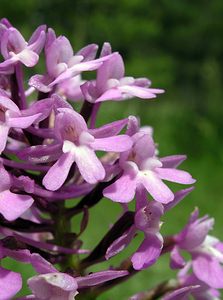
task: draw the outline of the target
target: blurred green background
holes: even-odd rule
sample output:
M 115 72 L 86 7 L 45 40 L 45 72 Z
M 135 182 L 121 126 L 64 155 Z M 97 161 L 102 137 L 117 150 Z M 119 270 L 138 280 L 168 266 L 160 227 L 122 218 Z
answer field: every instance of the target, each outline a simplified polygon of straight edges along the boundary
M 215 217 L 216 221 L 214 232 L 219 238 L 223 238 L 222 231 L 223 199 L 222 186 L 223 138 L 223 110 L 222 106 L 223 94 L 222 85 L 223 49 L 223 0 L 198 0 L 194 1 L 178 0 L 104 0 L 22 0 L 1 0 L 1 17 L 7 17 L 27 38 L 37 25 L 44 23 L 55 29 L 57 34 L 64 34 L 70 39 L 75 51 L 88 43 L 95 42 L 101 46 L 104 41 L 109 41 L 115 50 L 119 51 L 123 56 L 126 64 L 126 74 L 137 77 L 147 77 L 151 79 L 154 87 L 164 88 L 167 92 L 154 101 L 131 100 L 120 104 L 111 102 L 104 104 L 100 114 L 102 123 L 125 117 L 131 114 L 140 116 L 143 125 L 148 124 L 154 127 L 155 140 L 159 143 L 160 155 L 187 154 L 189 159 L 183 164 L 183 168 L 191 172 L 197 180 L 195 191 L 178 206 L 164 218 L 163 233 L 174 233 L 184 225 L 190 212 L 198 205 L 202 214 L 207 213 Z M 117 287 L 100 297 L 100 299 L 125 299 L 129 296 L 171 276 L 168 271 L 168 258 L 163 257 L 157 265 L 146 271 L 140 273 L 129 282 Z M 85 236 L 85 247 L 95 244 L 106 231 L 117 215 L 119 208 L 109 201 L 105 200 L 91 211 L 91 227 Z M 26 269 L 24 277 L 30 272 Z

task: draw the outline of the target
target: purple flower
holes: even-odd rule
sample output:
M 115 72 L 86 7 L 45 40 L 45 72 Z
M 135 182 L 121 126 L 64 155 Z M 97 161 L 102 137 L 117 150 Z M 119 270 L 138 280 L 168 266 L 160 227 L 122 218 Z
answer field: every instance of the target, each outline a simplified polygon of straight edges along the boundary
M 0 143 L 0 153 L 4 151 L 7 141 L 8 135 L 10 128 L 18 128 L 23 129 L 28 127 L 35 122 L 39 122 L 48 116 L 51 110 L 52 104 L 48 99 L 40 101 L 34 104 L 30 108 L 23 110 L 19 110 L 18 106 L 11 100 L 3 90 L 0 90 L 0 132 L 1 136 Z
M 148 205 L 142 208 L 136 212 L 135 219 L 135 225 L 137 229 L 144 232 L 144 240 L 140 246 L 133 255 L 131 259 L 134 269 L 139 270 L 147 268 L 151 265 L 155 263 L 159 256 L 160 256 L 163 245 L 163 238 L 159 232 L 161 225 L 160 218 L 163 214 L 163 208 L 162 204 L 154 201 L 151 201 Z
M 71 83 L 71 79 L 79 74 L 84 71 L 88 71 L 97 69 L 101 65 L 103 61 L 107 60 L 110 56 L 94 60 L 98 46 L 94 44 L 89 45 L 83 48 L 78 52 L 74 54 L 72 47 L 69 41 L 66 37 L 60 35 L 57 39 L 53 30 L 49 30 L 45 49 L 47 75 L 36 75 L 30 78 L 29 84 L 39 90 L 46 93 L 50 91 L 54 85 L 61 83 L 67 80 Z
M 97 130 L 94 130 L 92 135 L 88 129 L 87 125 L 82 116 L 73 110 L 66 108 L 60 108 L 56 116 L 54 129 L 58 140 L 62 145 L 62 154 L 55 164 L 52 166 L 43 179 L 43 183 L 46 188 L 50 190 L 56 190 L 60 188 L 66 179 L 71 166 L 75 162 L 81 174 L 86 182 L 93 184 L 104 179 L 105 175 L 105 171 L 102 164 L 95 154 L 95 150 L 121 152 L 128 150 L 132 145 L 132 140 L 126 135 L 113 136 L 101 138 L 96 138 L 93 136 L 97 134 Z M 55 173 L 58 176 L 55 178 Z M 112 124 L 111 126 L 111 133 L 112 131 Z
M 19 31 L 15 28 L 9 25 L 8 27 L 3 24 L 1 25 L 5 27 L 2 31 L 1 42 L 1 53 L 6 61 L 0 63 L 0 71 L 10 67 L 18 62 L 20 62 L 28 67 L 32 67 L 37 64 L 39 58 L 39 54 L 43 47 L 45 42 L 45 34 L 46 26 L 44 25 L 38 27 L 31 37 L 27 43 Z
M 150 134 L 140 131 L 132 135 L 133 145 L 132 149 L 122 154 L 120 160 L 120 165 L 123 171 L 123 173 L 117 181 L 104 190 L 104 196 L 114 201 L 125 203 L 130 201 L 134 198 L 136 190 L 141 190 L 146 189 L 155 200 L 164 204 L 170 202 L 175 198 L 173 193 L 162 180 L 167 180 L 173 182 L 184 184 L 193 184 L 195 181 L 188 172 L 175 169 L 176 162 L 182 161 L 182 157 L 163 158 L 159 159 L 156 155 L 156 150 L 154 142 Z
M 144 234 L 144 240 L 140 246 L 133 255 L 131 259 L 134 269 L 139 270 L 148 268 L 150 265 L 154 264 L 160 255 L 163 245 L 163 239 L 160 233 L 159 233 L 161 225 L 160 219 L 164 212 L 164 208 L 162 204 L 158 202 L 152 201 L 148 203 L 146 199 L 146 195 L 137 193 L 137 198 L 140 198 L 137 203 L 140 203 L 141 207 L 137 207 L 134 224 L 130 229 L 119 238 L 113 242 L 107 250 L 106 255 L 106 259 L 108 259 L 121 251 L 128 246 L 137 231 L 142 231 Z
M 85 99 L 90 102 L 95 103 L 111 100 L 119 101 L 135 97 L 146 99 L 155 98 L 157 94 L 163 93 L 165 91 L 161 89 L 154 89 L 149 87 L 151 83 L 148 79 L 144 78 L 140 78 L 136 79 L 132 77 L 124 77 L 125 69 L 123 60 L 120 54 L 117 53 L 110 58 L 110 59 L 106 61 L 98 68 L 97 73 L 97 77 L 95 81 L 88 81 L 81 86 L 82 91 Z M 111 54 L 111 48 L 109 44 L 105 44 L 102 50 L 101 56 Z
M 197 300 L 220 300 L 220 294 L 218 290 L 210 287 L 210 286 L 205 283 L 197 278 L 194 273 L 190 274 L 186 274 L 189 266 L 186 266 L 179 274 L 178 276 L 180 283 L 182 287 L 193 286 L 199 286 L 195 289 L 191 290 L 191 295 Z
M 208 285 L 202 281 L 198 279 L 194 273 L 188 273 L 188 272 L 190 268 L 191 264 L 189 263 L 178 274 L 178 281 L 179 288 L 169 293 L 164 297 L 161 299 L 166 300 L 174 300 L 181 299 L 190 300 L 189 295 L 193 296 L 193 299 L 200 300 L 220 300 L 220 294 L 218 290 L 212 288 Z
M 213 288 L 223 288 L 223 269 L 221 265 L 223 262 L 223 253 L 220 241 L 216 238 L 208 235 L 208 232 L 212 229 L 214 222 L 214 218 L 210 219 L 207 215 L 202 218 L 198 218 L 199 212 L 197 208 L 191 215 L 188 223 L 185 227 L 182 232 L 175 236 L 175 241 L 176 245 L 173 249 L 171 255 L 171 268 L 180 268 L 184 267 L 186 263 L 180 253 L 181 250 L 187 251 L 191 254 L 192 260 L 192 265 L 193 271 L 197 278 Z

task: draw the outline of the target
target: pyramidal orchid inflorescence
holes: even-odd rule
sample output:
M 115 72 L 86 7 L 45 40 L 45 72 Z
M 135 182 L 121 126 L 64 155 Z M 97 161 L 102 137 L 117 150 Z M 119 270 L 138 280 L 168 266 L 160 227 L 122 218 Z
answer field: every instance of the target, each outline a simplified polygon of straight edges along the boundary
M 220 299 L 219 289 L 223 288 L 223 244 L 216 238 L 209 235 L 215 220 L 206 216 L 199 218 L 197 208 L 192 214 L 184 229 L 177 234 L 166 236 L 162 233 L 162 217 L 194 189 L 192 185 L 195 181 L 190 174 L 178 167 L 187 157 L 183 155 L 160 157 L 153 136 L 153 129 L 148 126 L 141 126 L 139 118 L 132 115 L 98 127 L 97 123 L 100 107 L 104 101 L 122 101 L 136 97 L 148 101 L 163 93 L 162 89 L 151 88 L 150 79 L 126 76 L 122 56 L 117 52 L 113 52 L 109 43 L 105 43 L 99 52 L 97 44 L 90 44 L 75 53 L 67 37 L 55 35 L 54 30 L 43 25 L 38 27 L 27 41 L 17 29 L 13 27 L 7 19 L 1 19 L 0 24 L 0 49 L 2 57 L 0 64 L 0 265 L 0 300 L 21 299 L 52 300 L 95 299 L 112 287 L 128 279 L 142 270 L 151 267 L 164 254 L 170 254 L 170 268 L 180 270 L 177 278 L 163 283 L 149 290 L 140 292 L 129 298 L 133 300 L 160 299 Z M 101 201 L 105 197 L 116 206 L 120 206 L 121 212 L 114 223 L 107 229 L 107 233 L 90 249 L 85 249 L 82 234 L 88 231 L 91 208 Z M 24 265 L 23 270 L 28 263 L 36 273 L 25 282 L 17 271 L 9 269 L 5 263 L 5 258 L 10 258 Z M 120 263 L 111 263 L 110 259 L 126 249 L 140 232 L 145 236 L 134 251 Z M 36 75 L 35 68 L 40 59 L 40 53 L 45 62 L 45 72 Z M 93 265 L 108 261 L 108 267 L 92 273 Z M 95 79 L 89 80 L 84 79 L 84 71 L 95 71 Z M 78 228 L 71 226 L 71 221 L 78 215 L 82 215 Z M 177 193 L 170 189 L 169 182 L 177 183 L 179 187 Z M 30 78 L 24 78 L 24 68 L 29 68 Z M 22 289 L 23 284 L 29 287 L 29 294 L 25 295 Z M 129 202 L 136 203 L 130 209 Z M 185 189 L 181 185 L 191 185 Z

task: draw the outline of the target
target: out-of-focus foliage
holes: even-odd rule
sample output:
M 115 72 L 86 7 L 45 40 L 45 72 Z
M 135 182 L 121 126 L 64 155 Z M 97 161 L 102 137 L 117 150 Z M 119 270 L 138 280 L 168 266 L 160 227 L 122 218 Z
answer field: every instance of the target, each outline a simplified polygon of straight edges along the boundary
M 223 63 L 223 40 L 221 36 L 223 29 L 223 4 L 221 0 L 174 1 L 162 0 L 122 0 L 118 1 L 110 0 L 103 1 L 97 0 L 38 0 L 34 1 L 26 0 L 17 0 L 11 1 L 1 0 L 1 15 L 7 17 L 27 35 L 39 24 L 45 23 L 56 29 L 58 34 L 64 34 L 70 38 L 76 50 L 87 43 L 96 42 L 101 45 L 105 41 L 110 41 L 114 49 L 120 51 L 124 57 L 127 65 L 127 73 L 137 76 L 147 76 L 151 78 L 156 86 L 161 86 L 167 90 L 167 103 L 169 108 L 174 107 L 174 122 L 178 124 L 177 128 L 172 128 L 175 141 L 181 149 L 194 155 L 200 155 L 207 150 L 217 152 L 215 144 L 223 134 L 223 123 L 221 103 L 223 94 L 221 86 Z M 187 129 L 181 128 L 181 117 Z M 178 130 L 184 130 L 184 135 L 179 134 Z M 189 137 L 193 142 L 188 145 Z M 146 111 L 143 104 L 141 111 Z M 192 131 L 193 137 L 188 136 Z

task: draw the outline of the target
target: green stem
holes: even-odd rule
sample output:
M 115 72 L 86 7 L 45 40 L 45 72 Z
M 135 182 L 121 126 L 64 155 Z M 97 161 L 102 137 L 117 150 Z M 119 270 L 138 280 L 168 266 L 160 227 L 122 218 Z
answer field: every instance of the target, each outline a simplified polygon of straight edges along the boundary
M 54 234 L 54 239 L 56 244 L 64 247 L 71 248 L 73 244 L 74 240 L 74 235 L 72 235 L 71 220 L 72 219 L 67 218 L 65 213 L 66 209 L 64 203 L 58 203 L 58 211 L 52 215 L 53 218 L 55 223 Z M 79 259 L 78 254 L 67 254 L 64 260 L 60 263 L 61 271 L 65 271 L 68 269 L 78 271 Z

